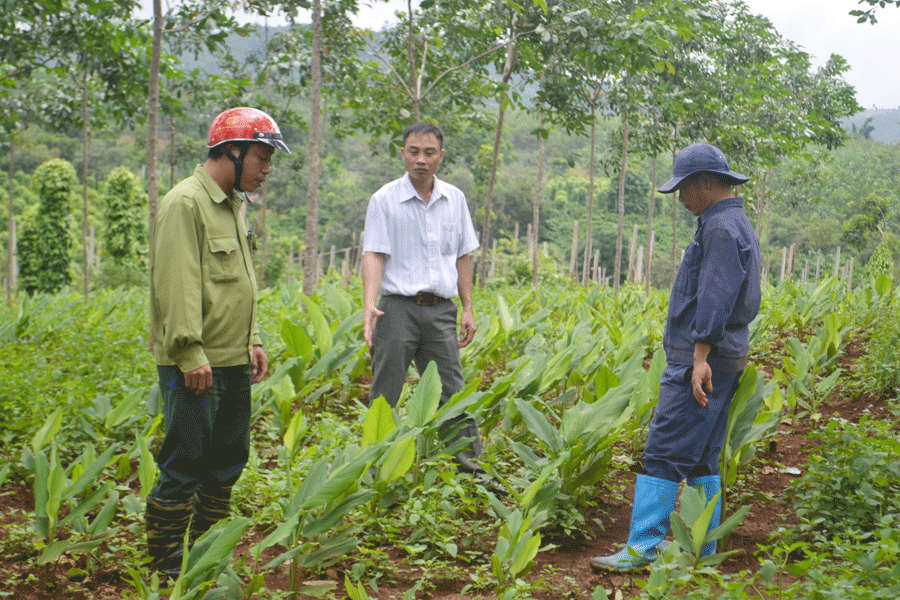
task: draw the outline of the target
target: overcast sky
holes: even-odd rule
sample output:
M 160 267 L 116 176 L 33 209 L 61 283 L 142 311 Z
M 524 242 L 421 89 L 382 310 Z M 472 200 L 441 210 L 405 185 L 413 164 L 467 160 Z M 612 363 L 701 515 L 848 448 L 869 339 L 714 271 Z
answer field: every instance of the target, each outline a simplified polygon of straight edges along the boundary
M 744 0 L 752 12 L 767 16 L 782 36 L 793 41 L 814 57 L 814 66 L 822 66 L 833 53 L 843 56 L 852 68 L 846 75 L 847 81 L 857 89 L 857 101 L 865 108 L 900 108 L 900 8 L 889 6 L 876 12 L 878 23 L 874 25 L 858 23 L 847 13 L 857 7 L 857 0 Z M 372 6 L 361 9 L 355 24 L 378 30 L 387 22 L 394 20 L 395 10 L 406 10 L 407 0 L 389 0 L 385 2 L 367 2 Z M 152 4 L 151 0 L 140 0 L 146 7 Z M 273 17 L 269 24 L 277 24 L 281 20 Z M 420 0 L 413 0 L 414 7 Z M 366 0 L 361 0 L 361 4 L 367 4 Z

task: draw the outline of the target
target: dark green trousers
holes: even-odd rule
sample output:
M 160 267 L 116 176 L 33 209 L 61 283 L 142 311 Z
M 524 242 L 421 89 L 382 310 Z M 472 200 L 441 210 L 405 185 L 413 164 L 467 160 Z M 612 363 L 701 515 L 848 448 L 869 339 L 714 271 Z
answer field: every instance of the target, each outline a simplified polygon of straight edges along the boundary
M 183 374 L 177 366 L 158 366 L 161 397 L 164 403 L 165 439 L 157 457 L 157 464 L 160 471 L 159 478 L 151 493 L 153 497 L 166 501 L 185 502 L 204 486 L 215 489 L 231 486 L 237 481 L 249 457 L 251 396 L 250 391 L 250 365 L 213 368 L 213 381 L 211 389 L 199 396 L 185 387 Z
M 419 373 L 423 373 L 430 361 L 435 361 L 439 373 L 442 386 L 440 402 L 441 406 L 464 385 L 458 342 L 457 323 L 457 307 L 453 301 L 447 300 L 434 306 L 420 306 L 408 297 L 388 295 L 380 298 L 379 307 L 384 313 L 376 322 L 371 353 L 372 358 L 373 380 L 370 390 L 371 400 L 381 396 L 393 407 L 397 404 L 410 364 L 414 362 Z M 477 425 L 473 417 L 467 412 L 444 424 L 441 430 L 448 445 L 461 438 L 469 438 L 469 448 L 476 458 L 482 454 L 482 448 Z

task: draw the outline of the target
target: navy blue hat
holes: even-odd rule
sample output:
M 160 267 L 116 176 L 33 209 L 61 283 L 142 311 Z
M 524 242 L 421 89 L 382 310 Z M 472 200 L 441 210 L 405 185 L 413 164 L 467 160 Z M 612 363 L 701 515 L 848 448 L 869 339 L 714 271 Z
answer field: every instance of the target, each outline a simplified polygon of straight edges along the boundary
M 749 177 L 742 175 L 731 170 L 724 154 L 719 148 L 708 144 L 699 143 L 688 146 L 679 152 L 674 161 L 673 170 L 673 177 L 657 189 L 661 193 L 669 193 L 674 192 L 677 186 L 687 177 L 698 172 L 712 172 L 721 174 L 729 178 L 732 184 L 737 185 L 749 181 Z

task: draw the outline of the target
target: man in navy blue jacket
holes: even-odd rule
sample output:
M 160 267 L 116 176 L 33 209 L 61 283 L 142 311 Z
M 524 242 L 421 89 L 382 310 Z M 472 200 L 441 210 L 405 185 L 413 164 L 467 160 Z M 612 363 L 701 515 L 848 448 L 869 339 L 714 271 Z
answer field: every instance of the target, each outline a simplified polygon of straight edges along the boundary
M 719 458 L 724 442 L 730 405 L 747 362 L 749 350 L 749 325 L 758 312 L 761 298 L 759 245 L 740 198 L 734 197 L 732 186 L 744 183 L 750 179 L 731 170 L 722 150 L 707 144 L 694 144 L 682 150 L 675 158 L 672 178 L 657 190 L 662 193 L 679 192 L 679 199 L 698 219 L 698 229 L 685 254 L 670 296 L 664 341 L 667 365 L 661 379 L 659 401 L 651 425 L 644 453 L 644 474 L 638 474 L 628 543 L 624 549 L 610 556 L 591 558 L 591 566 L 616 571 L 632 571 L 646 568 L 657 557 L 657 546 L 666 537 L 681 481 L 686 479 L 690 486 L 703 486 L 708 503 L 720 492 Z M 721 501 L 717 502 L 710 529 L 719 525 Z M 701 550 L 704 556 L 716 553 L 716 542 L 710 542 Z

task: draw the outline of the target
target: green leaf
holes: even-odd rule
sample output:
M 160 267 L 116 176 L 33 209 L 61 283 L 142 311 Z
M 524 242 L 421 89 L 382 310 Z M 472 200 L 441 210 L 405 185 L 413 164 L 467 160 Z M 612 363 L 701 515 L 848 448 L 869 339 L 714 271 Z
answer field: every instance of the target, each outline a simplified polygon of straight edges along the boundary
M 380 478 L 385 482 L 389 483 L 405 475 L 412 467 L 414 463 L 416 453 L 415 444 L 415 438 L 411 436 L 397 441 L 388 453 L 380 469 Z
M 49 419 L 45 423 L 34 435 L 31 442 L 31 447 L 35 455 L 51 441 L 60 430 L 62 422 L 62 413 L 60 408 L 57 408 Z
M 409 427 L 414 428 L 423 427 L 432 420 L 438 408 L 441 394 L 441 383 L 436 363 L 432 360 L 426 368 L 412 396 L 407 403 L 406 412 L 406 421 Z
M 290 356 L 302 358 L 304 364 L 311 362 L 313 355 L 313 350 L 312 343 L 303 326 L 293 323 L 289 318 L 282 319 L 281 336 L 287 347 Z
M 331 330 L 327 320 L 318 305 L 311 299 L 304 294 L 300 294 L 301 299 L 304 303 L 314 326 L 316 341 L 320 356 L 324 356 L 333 346 L 333 340 Z
M 367 446 L 381 443 L 397 426 L 394 420 L 393 410 L 382 395 L 370 401 L 370 406 L 367 411 L 363 424 L 362 446 Z
M 139 405 L 143 395 L 143 390 L 136 390 L 129 394 L 105 416 L 105 426 L 109 431 L 121 424 L 129 418 L 137 414 Z

